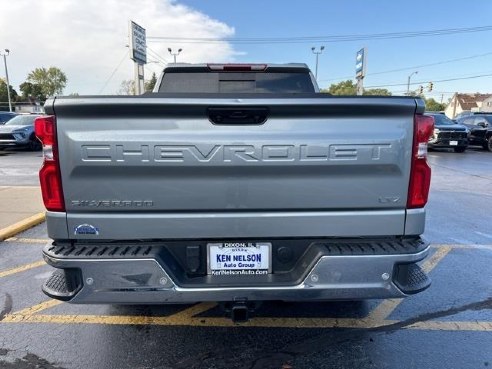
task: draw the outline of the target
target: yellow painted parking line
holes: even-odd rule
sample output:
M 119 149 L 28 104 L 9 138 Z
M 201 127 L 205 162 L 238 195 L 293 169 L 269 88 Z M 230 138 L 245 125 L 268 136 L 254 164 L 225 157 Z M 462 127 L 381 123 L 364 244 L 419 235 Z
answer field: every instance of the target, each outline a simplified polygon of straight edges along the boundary
M 118 325 L 153 325 L 176 326 L 230 327 L 228 326 L 257 327 L 275 327 L 298 328 L 373 328 L 381 325 L 376 325 L 363 319 L 351 319 L 345 318 L 341 319 L 329 318 L 254 318 L 245 323 L 237 324 L 226 318 L 217 317 L 209 318 L 193 317 L 189 318 L 173 315 L 166 317 L 144 316 L 120 316 L 98 315 L 54 315 L 30 314 L 22 315 L 15 312 L 5 318 L 1 323 L 45 323 L 68 324 L 95 324 Z M 393 321 L 385 321 L 380 323 L 389 324 L 396 323 Z
M 184 310 L 179 312 L 172 315 L 171 316 L 176 320 L 181 320 L 185 321 L 201 313 L 209 310 L 217 306 L 217 303 L 211 302 L 203 302 L 194 305 Z
M 172 315 L 160 317 L 156 316 L 108 315 L 57 315 L 39 314 L 40 312 L 61 304 L 59 300 L 48 300 L 31 307 L 7 315 L 2 322 L 7 323 L 28 323 L 87 324 L 128 325 L 154 325 L 219 327 L 238 326 L 229 319 L 224 317 L 195 317 L 201 313 L 207 311 L 217 306 L 216 302 L 205 302 L 196 304 L 184 310 Z M 397 323 L 395 321 L 383 321 L 377 322 L 366 319 L 340 318 L 287 318 L 265 317 L 256 317 L 240 326 L 261 327 L 319 328 L 375 328 L 387 324 Z
M 376 308 L 371 311 L 367 318 L 370 320 L 375 321 L 381 321 L 387 318 L 398 306 L 403 300 L 404 299 L 386 299 L 388 300 L 383 300 Z
M 24 243 L 41 244 L 45 244 L 52 240 L 45 238 L 47 239 L 39 238 L 23 238 L 11 237 L 7 239 L 6 238 L 5 242 L 13 242 Z
M 403 300 L 404 299 L 388 299 L 383 301 L 369 314 L 368 319 L 374 321 L 380 321 L 384 320 L 391 315 Z M 441 247 L 437 248 L 436 252 L 428 259 L 422 264 L 422 269 L 425 273 L 429 273 L 453 248 L 448 245 L 442 245 Z
M 3 271 L 0 271 L 0 278 L 9 276 L 18 273 L 34 268 L 42 266 L 47 264 L 42 260 L 40 260 L 35 262 L 19 266 L 19 267 L 14 268 Z
M 422 268 L 425 273 L 430 273 L 438 264 L 452 249 L 451 247 L 447 246 L 442 246 L 428 259 L 422 264 Z
M 13 313 L 6 315 L 3 321 L 8 322 L 17 322 L 22 321 L 23 317 L 31 316 L 42 311 L 47 309 L 61 304 L 62 302 L 58 300 L 51 299 L 43 302 L 39 304 L 29 307 Z
M 237 324 L 226 318 L 190 318 L 185 321 L 181 318 L 177 319 L 173 316 L 166 317 L 144 316 L 119 316 L 97 315 L 45 315 L 41 314 L 27 315 L 12 314 L 7 316 L 1 323 L 39 323 L 62 324 L 93 324 L 116 325 L 145 325 L 168 326 L 215 327 L 245 327 L 268 328 L 333 328 L 366 329 L 383 328 L 399 322 L 392 320 L 385 320 L 375 324 L 367 319 L 333 318 L 266 318 L 256 317 L 244 323 Z M 413 324 L 400 329 L 423 330 L 458 331 L 471 331 L 492 332 L 492 322 L 480 321 L 461 321 L 457 322 L 449 321 L 426 321 Z
M 488 321 L 426 321 L 416 323 L 405 328 L 408 329 L 431 330 L 450 331 L 479 331 L 492 332 L 492 322 Z

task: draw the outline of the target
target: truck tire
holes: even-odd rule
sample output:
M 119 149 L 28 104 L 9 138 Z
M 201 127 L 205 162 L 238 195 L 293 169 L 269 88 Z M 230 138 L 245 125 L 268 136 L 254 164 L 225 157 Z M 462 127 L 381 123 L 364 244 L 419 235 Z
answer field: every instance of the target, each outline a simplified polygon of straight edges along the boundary
M 467 147 L 463 146 L 462 147 L 458 147 L 454 148 L 454 151 L 457 153 L 462 153 L 466 151 Z
M 485 149 L 490 152 L 492 152 L 492 134 L 487 140 L 487 141 L 484 145 L 484 149 Z
M 31 151 L 38 151 L 42 149 L 42 147 L 40 142 L 33 134 L 30 138 L 30 141 L 28 145 L 28 149 Z

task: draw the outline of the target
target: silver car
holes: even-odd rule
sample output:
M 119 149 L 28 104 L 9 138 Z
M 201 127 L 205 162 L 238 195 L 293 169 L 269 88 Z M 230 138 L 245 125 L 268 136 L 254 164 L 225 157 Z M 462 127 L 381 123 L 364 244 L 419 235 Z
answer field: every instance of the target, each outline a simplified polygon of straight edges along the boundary
M 26 147 L 31 150 L 41 150 L 41 145 L 34 133 L 34 120 L 41 115 L 31 114 L 27 115 L 18 115 L 6 122 L 5 124 L 0 126 L 0 150 L 1 150 L 7 147 Z

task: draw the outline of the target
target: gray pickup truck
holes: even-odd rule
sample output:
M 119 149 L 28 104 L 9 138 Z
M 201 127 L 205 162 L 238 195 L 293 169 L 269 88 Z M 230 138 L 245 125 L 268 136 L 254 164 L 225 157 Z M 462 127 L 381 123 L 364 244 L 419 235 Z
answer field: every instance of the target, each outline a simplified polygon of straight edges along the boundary
M 74 303 L 155 304 L 213 301 L 228 303 L 234 320 L 243 320 L 258 300 L 355 300 L 371 298 L 404 297 L 426 289 L 431 282 L 417 263 L 428 255 L 429 244 L 419 236 L 424 232 L 425 210 L 430 183 L 430 169 L 426 161 L 427 143 L 433 131 L 433 118 L 424 115 L 424 101 L 413 97 L 337 97 L 320 93 L 311 73 L 305 64 L 264 65 L 227 64 L 171 65 L 165 69 L 153 92 L 140 96 L 84 96 L 51 98 L 44 107 L 49 116 L 37 118 L 35 128 L 46 155 L 40 176 L 49 236 L 53 239 L 43 250 L 45 261 L 56 269 L 42 289 L 50 297 Z

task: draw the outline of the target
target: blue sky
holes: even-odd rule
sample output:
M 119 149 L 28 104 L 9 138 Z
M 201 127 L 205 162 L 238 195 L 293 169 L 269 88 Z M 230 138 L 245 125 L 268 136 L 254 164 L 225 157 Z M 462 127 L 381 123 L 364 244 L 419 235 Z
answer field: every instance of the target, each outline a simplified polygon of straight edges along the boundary
M 272 37 L 340 35 L 397 32 L 484 26 L 492 25 L 492 1 L 487 0 L 466 2 L 417 0 L 407 1 L 364 1 L 360 0 L 344 1 L 327 1 L 317 0 L 307 1 L 255 0 L 243 1 L 221 0 L 185 0 L 178 2 L 189 6 L 235 29 L 235 37 Z M 320 86 L 327 87 L 336 78 L 354 75 L 355 52 L 363 46 L 368 48 L 367 73 L 413 66 L 492 52 L 492 31 L 465 34 L 458 34 L 434 37 L 423 37 L 403 39 L 359 41 L 340 43 L 324 43 L 326 50 L 320 57 L 319 74 Z M 248 45 L 240 44 L 234 45 L 235 50 L 246 54 L 235 58 L 245 62 L 305 62 L 314 69 L 314 56 L 309 48 L 320 44 L 300 44 Z M 492 74 L 492 54 L 483 57 L 431 67 L 416 68 L 419 74 L 411 78 L 415 81 L 428 81 L 481 74 Z M 433 96 L 440 98 L 441 92 L 446 100 L 454 91 L 473 92 L 492 92 L 492 76 L 483 78 L 448 82 L 435 82 Z M 411 70 L 365 77 L 365 86 L 405 83 Z M 395 92 L 405 91 L 405 86 L 389 88 Z M 183 45 L 184 50 L 194 45 Z
M 114 0 L 46 0 L 35 2 L 31 0 L 0 0 L 0 24 L 5 32 L 0 32 L 0 49 L 8 48 L 11 52 L 7 59 L 11 84 L 17 89 L 33 68 L 55 66 L 66 73 L 69 82 L 62 93 L 99 94 L 113 94 L 121 91 L 122 82 L 134 79 L 134 66 L 128 52 L 128 20 L 135 21 L 147 30 L 147 50 L 150 63 L 145 66 L 146 79 L 150 78 L 152 72 L 159 74 L 172 59 L 166 48 L 184 48 L 178 60 L 184 62 L 303 62 L 314 68 L 315 58 L 311 51 L 312 46 L 319 47 L 322 43 L 250 45 L 224 41 L 219 43 L 187 44 L 177 40 L 156 42 L 151 40 L 150 36 L 226 39 L 260 37 L 334 36 L 338 35 L 420 31 L 485 26 L 492 26 L 492 0 L 469 0 L 465 2 L 437 0 L 357 0 L 347 1 L 313 0 L 296 1 L 284 0 Z M 474 33 L 400 39 L 359 41 L 340 43 L 324 43 L 325 51 L 320 57 L 319 78 L 321 87 L 327 87 L 333 82 L 354 77 L 355 52 L 364 46 L 368 48 L 366 87 L 399 83 L 403 86 L 388 87 L 396 94 L 404 93 L 408 75 L 415 70 L 419 70 L 413 81 L 434 82 L 434 92 L 425 94 L 440 99 L 443 92 L 445 101 L 455 92 L 492 92 L 492 77 L 446 82 L 436 82 L 441 79 L 492 73 L 492 31 Z M 371 73 L 432 63 L 486 53 L 489 55 L 463 61 L 376 75 Z

